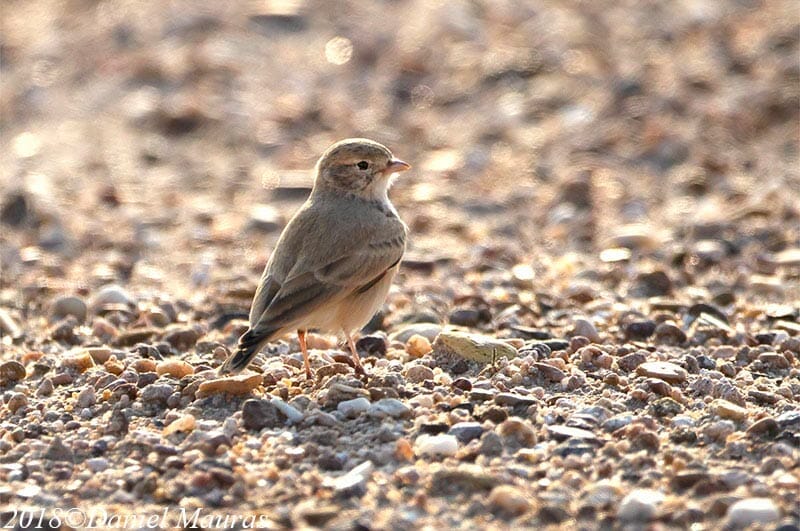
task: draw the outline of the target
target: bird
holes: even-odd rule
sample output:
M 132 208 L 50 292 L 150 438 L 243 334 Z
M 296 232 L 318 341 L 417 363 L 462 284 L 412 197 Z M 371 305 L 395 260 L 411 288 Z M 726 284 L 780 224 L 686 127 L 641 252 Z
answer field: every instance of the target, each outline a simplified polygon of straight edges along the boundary
M 352 334 L 365 326 L 384 302 L 405 251 L 408 228 L 389 199 L 388 192 L 397 174 L 411 169 L 409 164 L 396 158 L 388 148 L 377 142 L 362 138 L 349 138 L 332 144 L 321 156 L 316 164 L 314 182 L 310 195 L 284 228 L 263 272 L 251 306 L 248 328 L 239 339 L 235 350 L 218 369 L 220 375 L 234 374 L 243 370 L 266 344 L 290 332 L 296 332 L 303 357 L 306 378 L 313 378 L 305 336 L 310 329 L 345 335 L 356 371 L 365 375 Z

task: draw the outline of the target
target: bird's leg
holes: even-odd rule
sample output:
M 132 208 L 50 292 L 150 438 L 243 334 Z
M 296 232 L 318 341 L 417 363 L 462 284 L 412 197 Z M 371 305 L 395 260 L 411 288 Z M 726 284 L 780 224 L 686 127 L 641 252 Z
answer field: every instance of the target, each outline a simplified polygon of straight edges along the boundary
M 297 330 L 298 338 L 304 361 L 304 365 L 307 379 L 313 378 L 313 373 L 311 369 L 307 347 L 306 342 L 306 330 Z
M 344 331 L 349 346 L 352 354 L 352 358 L 355 365 L 356 372 L 366 375 L 367 374 L 360 362 L 360 358 L 357 351 L 356 346 L 349 332 Z

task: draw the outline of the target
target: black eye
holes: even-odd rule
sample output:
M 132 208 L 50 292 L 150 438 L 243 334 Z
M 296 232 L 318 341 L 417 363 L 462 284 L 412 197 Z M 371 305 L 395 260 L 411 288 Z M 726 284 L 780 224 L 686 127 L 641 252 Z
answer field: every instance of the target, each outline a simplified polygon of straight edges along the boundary
M 362 160 L 357 163 L 357 167 L 361 170 L 365 170 L 368 169 L 369 165 L 370 164 L 366 161 Z

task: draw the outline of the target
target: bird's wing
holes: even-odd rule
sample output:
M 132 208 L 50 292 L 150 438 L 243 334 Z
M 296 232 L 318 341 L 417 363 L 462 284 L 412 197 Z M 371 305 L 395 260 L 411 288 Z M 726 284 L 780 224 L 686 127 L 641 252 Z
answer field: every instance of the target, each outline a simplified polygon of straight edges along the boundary
M 353 239 L 354 243 L 348 245 L 337 253 L 328 254 L 328 260 L 316 260 L 315 268 L 304 268 L 294 267 L 284 282 L 275 290 L 276 279 L 269 278 L 269 285 L 258 291 L 257 298 L 261 293 L 265 293 L 262 303 L 268 301 L 253 327 L 274 329 L 285 326 L 309 314 L 324 304 L 359 291 L 364 292 L 375 284 L 392 268 L 399 262 L 405 249 L 405 231 L 403 227 L 400 232 L 373 238 L 373 241 L 361 239 Z M 312 239 L 304 243 L 303 247 L 320 243 Z M 302 253 L 307 249 L 298 249 Z M 275 293 L 270 297 L 271 290 Z
M 250 311 L 249 318 L 251 326 L 255 326 L 266 308 L 272 301 L 280 289 L 281 285 L 270 272 L 269 266 L 267 266 L 254 296 Z

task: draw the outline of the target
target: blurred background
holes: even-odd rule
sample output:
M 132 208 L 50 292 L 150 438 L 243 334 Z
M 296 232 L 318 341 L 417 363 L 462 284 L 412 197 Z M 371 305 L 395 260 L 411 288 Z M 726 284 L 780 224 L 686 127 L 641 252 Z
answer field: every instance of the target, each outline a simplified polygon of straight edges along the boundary
M 732 273 L 743 263 L 764 274 L 799 242 L 800 3 L 796 1 L 552 1 L 544 0 L 244 1 L 232 2 L 176 1 L 4 0 L 0 38 L 0 162 L 2 282 L 5 288 L 25 286 L 32 290 L 79 290 L 113 281 L 190 295 L 199 287 L 246 279 L 252 287 L 283 225 L 308 192 L 313 164 L 330 142 L 360 135 L 381 141 L 415 168 L 397 183 L 391 194 L 412 231 L 407 271 L 430 271 L 437 264 L 474 264 L 511 269 L 523 280 L 583 256 L 609 264 L 649 253 L 659 263 L 680 264 L 685 270 L 734 258 Z

